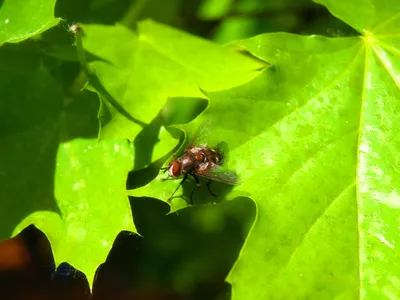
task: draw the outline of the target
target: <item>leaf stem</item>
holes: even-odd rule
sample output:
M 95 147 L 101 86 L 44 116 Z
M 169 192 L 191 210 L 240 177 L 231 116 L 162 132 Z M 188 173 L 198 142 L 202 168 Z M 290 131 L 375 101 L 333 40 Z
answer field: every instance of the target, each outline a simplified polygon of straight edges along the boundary
M 87 62 L 82 40 L 83 33 L 82 26 L 76 24 L 70 27 L 72 32 L 74 32 L 78 59 L 81 65 L 82 69 L 86 75 L 91 86 L 105 99 L 121 114 L 131 121 L 143 127 L 147 125 L 147 124 L 131 116 L 129 112 L 125 110 L 125 109 L 106 89 L 102 84 L 99 79 L 97 75 L 92 71 Z
M 83 48 L 82 35 L 82 29 L 80 25 L 74 25 L 70 27 L 73 32 L 74 32 L 78 59 L 83 70 L 86 74 L 89 78 L 89 76 L 92 72 L 87 62 L 85 53 Z

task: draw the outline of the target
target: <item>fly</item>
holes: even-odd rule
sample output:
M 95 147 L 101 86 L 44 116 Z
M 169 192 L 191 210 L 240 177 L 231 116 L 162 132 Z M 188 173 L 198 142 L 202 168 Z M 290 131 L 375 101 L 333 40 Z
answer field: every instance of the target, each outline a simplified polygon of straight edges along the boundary
M 185 150 L 182 156 L 179 157 L 170 161 L 167 168 L 164 168 L 164 171 L 168 171 L 168 178 L 177 178 L 183 176 L 183 178 L 168 200 L 170 201 L 181 185 L 187 180 L 189 176 L 193 177 L 196 183 L 196 187 L 192 191 L 190 199 L 191 203 L 194 191 L 200 187 L 200 181 L 198 176 L 203 177 L 208 179 L 207 187 L 210 193 L 214 196 L 217 196 L 210 190 L 210 185 L 211 181 L 216 181 L 231 185 L 237 185 L 239 184 L 237 176 L 234 172 L 226 170 L 221 167 L 223 163 L 224 157 L 221 151 L 216 148 L 211 148 L 204 144 L 199 143 L 200 138 L 205 132 L 207 123 L 204 123 L 197 131 Z

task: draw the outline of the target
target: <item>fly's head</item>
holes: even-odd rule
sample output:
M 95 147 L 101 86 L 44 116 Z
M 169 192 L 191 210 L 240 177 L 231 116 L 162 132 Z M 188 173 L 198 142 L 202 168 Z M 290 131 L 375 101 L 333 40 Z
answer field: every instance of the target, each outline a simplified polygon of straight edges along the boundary
M 171 160 L 168 166 L 168 172 L 170 177 L 177 177 L 181 175 L 181 170 L 182 170 L 181 166 L 181 162 L 177 160 Z

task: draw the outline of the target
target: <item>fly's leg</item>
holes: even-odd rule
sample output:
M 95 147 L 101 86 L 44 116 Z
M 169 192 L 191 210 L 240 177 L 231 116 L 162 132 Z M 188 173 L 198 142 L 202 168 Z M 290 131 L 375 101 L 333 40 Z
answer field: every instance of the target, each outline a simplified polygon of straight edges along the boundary
M 196 187 L 192 190 L 190 198 L 190 202 L 192 206 L 193 204 L 193 195 L 195 191 L 199 189 L 201 185 L 199 180 L 197 176 L 195 176 L 197 175 L 193 173 L 192 175 L 196 182 Z
M 164 172 L 162 173 L 166 173 L 167 172 L 169 168 L 167 167 L 163 167 L 160 169 Z M 170 179 L 169 173 L 168 176 L 166 178 L 162 178 L 160 179 L 162 182 Z
M 212 196 L 217 197 L 217 195 L 211 191 L 210 187 L 211 181 L 212 180 L 208 180 L 207 186 L 208 190 Z
M 160 178 L 160 181 L 163 182 L 169 180 L 175 180 L 177 179 L 169 176 L 165 178 Z
M 179 188 L 187 178 L 188 176 L 188 174 L 185 174 L 183 179 L 182 180 L 176 188 L 168 200 L 168 202 L 169 204 L 174 195 L 177 191 Z

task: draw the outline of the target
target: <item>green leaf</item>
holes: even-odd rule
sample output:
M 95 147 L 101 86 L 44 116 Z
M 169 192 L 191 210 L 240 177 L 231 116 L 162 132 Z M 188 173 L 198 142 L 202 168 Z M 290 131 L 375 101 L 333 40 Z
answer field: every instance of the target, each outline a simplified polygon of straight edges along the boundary
M 155 118 L 169 97 L 199 97 L 203 95 L 198 85 L 214 91 L 233 87 L 248 81 L 255 77 L 258 73 L 257 69 L 264 67 L 258 60 L 235 52 L 174 29 L 149 21 L 139 23 L 138 31 L 139 35 L 120 25 L 112 26 L 88 25 L 83 26 L 86 37 L 83 42 L 86 50 L 105 60 L 93 62 L 91 66 L 106 89 L 131 116 L 144 122 L 148 123 Z M 135 124 L 119 113 L 114 106 L 107 103 L 103 107 L 111 117 L 101 123 L 101 137 L 125 137 L 133 139 L 140 130 L 140 126 Z
M 46 70 L 35 63 L 34 56 L 30 57 L 31 62 L 25 70 L 21 66 L 15 67 L 12 62 L 17 58 L 23 58 L 23 53 L 2 51 L 3 57 L 10 59 L 5 71 L 0 72 L 0 158 L 0 197 L 1 201 L 0 218 L 0 240 L 6 239 L 33 223 L 44 232 L 51 242 L 57 264 L 67 261 L 85 273 L 91 283 L 98 265 L 104 261 L 117 234 L 124 229 L 135 231 L 125 187 L 127 174 L 133 168 L 133 146 L 125 140 L 108 140 L 97 143 L 96 139 L 81 139 L 96 137 L 98 129 L 98 121 L 96 117 L 98 106 L 98 98 L 87 91 L 66 97 L 63 93 L 62 89 Z
M 5 0 L 0 9 L 0 43 L 8 42 L 12 43 L 19 42 L 39 34 L 54 26 L 59 23 L 60 19 L 58 18 L 54 18 L 54 14 L 55 0 Z
M 379 295 L 394 299 L 400 296 L 399 284 L 400 272 L 398 245 L 400 178 L 398 168 L 400 141 L 398 137 L 400 85 L 398 79 L 400 71 L 400 40 L 394 33 L 399 18 L 394 9 L 390 16 L 387 10 L 380 12 L 377 5 L 374 16 L 386 16 L 388 21 L 375 25 L 379 32 L 351 38 L 327 38 L 319 36 L 299 36 L 281 33 L 260 35 L 237 43 L 255 56 L 273 65 L 254 80 L 242 86 L 226 91 L 207 93 L 211 104 L 204 114 L 186 127 L 191 132 L 207 119 L 213 120 L 213 137 L 229 144 L 229 167 L 240 175 L 242 184 L 226 195 L 228 199 L 248 192 L 257 204 L 258 216 L 240 256 L 228 279 L 233 286 L 233 299 L 332 299 L 375 298 Z M 178 182 L 160 182 L 156 180 L 148 186 L 131 191 L 132 195 L 149 195 L 166 200 Z M 182 199 L 172 199 L 172 207 L 178 209 L 186 205 Z M 333 11 L 338 10 L 343 4 L 339 3 L 328 7 Z
M 256 164 L 238 160 L 237 169 L 243 176 L 243 188 L 250 191 L 258 206 L 258 218 L 240 258 L 228 279 L 238 288 L 234 293 L 236 299 L 251 297 L 264 298 L 293 297 L 293 290 L 297 298 L 356 298 L 362 295 L 370 299 L 382 292 L 380 287 L 385 286 L 385 296 L 396 299 L 400 294 L 397 282 L 400 275 L 396 245 L 400 242 L 397 232 L 399 226 L 397 201 L 399 176 L 397 168 L 399 141 L 396 132 L 396 125 L 399 121 L 399 83 L 394 75 L 399 72 L 399 42 L 393 39 L 384 46 L 377 35 L 373 43 L 369 37 L 330 40 L 317 37 L 302 38 L 293 36 L 265 35 L 240 43 L 254 54 L 272 63 L 276 88 L 266 87 L 269 101 L 285 101 L 292 108 L 277 119 L 256 139 L 237 149 L 234 153 L 249 153 L 261 158 Z M 257 267 L 266 270 L 263 277 L 258 280 L 256 289 L 249 291 L 247 284 L 254 283 Z M 263 51 L 265 45 L 275 45 L 268 51 Z M 255 93 L 254 85 L 248 89 Z
M 303 37 L 276 34 L 262 36 L 242 43 L 252 52 L 273 63 L 273 67 L 255 82 L 226 94 L 239 96 L 231 102 L 241 101 L 240 95 L 253 93 L 252 101 L 261 101 L 266 105 L 260 113 L 266 120 L 258 135 L 231 152 L 231 166 L 241 175 L 243 184 L 239 188 L 249 192 L 258 205 L 258 218 L 251 231 L 241 255 L 228 279 L 236 288 L 233 294 L 235 299 L 256 298 L 264 299 L 285 298 L 302 298 L 331 299 L 341 295 L 345 298 L 354 298 L 358 293 L 358 237 L 356 188 L 357 146 L 363 78 L 363 56 L 360 51 L 362 44 L 356 39 L 329 39 L 321 37 Z M 253 131 L 260 123 L 261 115 L 257 121 L 244 120 Z M 268 52 L 256 48 L 265 49 L 266 44 L 276 46 Z M 259 268 L 263 269 L 263 276 L 259 276 Z M 224 95 L 213 95 L 218 99 Z M 253 289 L 244 288 L 251 284 Z
M 94 139 L 76 139 L 71 142 L 60 144 L 57 155 L 55 175 L 54 194 L 60 214 L 48 211 L 36 211 L 25 218 L 15 229 L 14 235 L 30 224 L 34 225 L 44 232 L 51 242 L 56 264 L 66 261 L 85 273 L 88 278 L 90 284 L 92 284 L 96 269 L 105 259 L 117 234 L 122 230 L 135 231 L 128 200 L 125 190 L 125 180 L 128 172 L 132 167 L 132 145 L 125 140 L 109 140 L 98 142 Z
M 330 0 L 314 0 L 316 2 L 326 6 L 333 15 L 339 18 L 367 37 L 369 34 L 376 35 L 390 35 L 397 34 L 400 23 L 398 13 L 400 10 L 400 2 L 395 0 L 382 1 L 372 0 L 357 0 L 345 2 Z
M 9 238 L 13 230 L 20 220 L 33 211 L 45 209 L 57 212 L 57 206 L 54 201 L 54 197 L 52 193 L 53 181 L 54 159 L 58 143 L 58 131 L 60 126 L 58 118 L 62 105 L 62 92 L 46 70 L 39 68 L 35 70 L 28 67 L 24 74 L 0 71 L 0 145 L 0 186 L 0 197 L 1 201 L 0 220 L 0 239 Z M 16 58 L 23 57 L 18 54 L 9 56 L 6 52 L 2 52 L 2 57 L 6 57 L 11 61 Z M 34 63 L 32 58 L 32 65 L 38 65 Z

